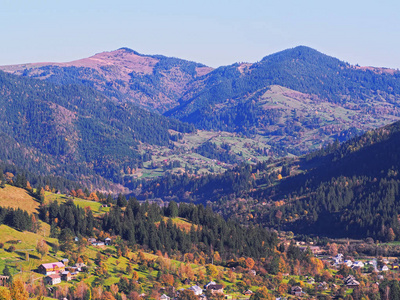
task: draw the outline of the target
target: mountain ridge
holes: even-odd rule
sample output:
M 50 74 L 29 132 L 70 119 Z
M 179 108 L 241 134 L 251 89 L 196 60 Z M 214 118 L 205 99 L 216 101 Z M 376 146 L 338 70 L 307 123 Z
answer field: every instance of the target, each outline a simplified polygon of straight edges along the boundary
M 160 55 L 144 55 L 127 48 L 121 48 L 113 51 L 99 53 L 90 57 L 65 63 L 40 63 L 0 66 L 1 70 L 17 75 L 27 76 L 39 79 L 43 79 L 58 84 L 78 84 L 96 88 L 118 102 L 133 102 L 152 110 L 164 111 L 176 105 L 174 99 L 185 91 L 185 85 L 196 77 L 204 75 L 213 69 L 204 65 L 176 58 L 172 58 Z

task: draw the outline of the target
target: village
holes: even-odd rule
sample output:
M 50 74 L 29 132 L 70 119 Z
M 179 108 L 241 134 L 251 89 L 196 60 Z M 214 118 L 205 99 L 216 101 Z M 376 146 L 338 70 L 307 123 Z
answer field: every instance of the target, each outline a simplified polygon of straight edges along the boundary
M 303 252 L 307 251 L 311 253 L 320 260 L 333 276 L 329 278 L 318 275 L 315 278 L 311 276 L 296 276 L 297 280 L 291 275 L 287 273 L 282 274 L 283 278 L 282 282 L 287 282 L 287 294 L 290 296 L 284 297 L 276 297 L 275 300 L 281 300 L 288 299 L 292 297 L 306 299 L 314 299 L 312 294 L 316 291 L 324 292 L 331 294 L 340 290 L 345 294 L 359 288 L 360 285 L 365 285 L 365 276 L 369 276 L 374 275 L 376 280 L 374 283 L 377 287 L 385 279 L 386 275 L 399 270 L 399 263 L 397 259 L 380 258 L 360 258 L 356 260 L 341 253 L 334 255 L 329 255 L 327 247 L 322 247 L 316 246 L 302 242 L 297 242 L 298 249 Z M 185 279 L 181 283 L 189 287 L 170 290 L 169 293 L 160 294 L 160 300 L 180 299 L 182 293 L 189 292 L 201 300 L 206 300 L 207 298 L 243 299 L 247 299 L 256 293 L 255 289 L 249 288 L 244 290 L 241 297 L 234 297 L 225 289 L 225 285 L 212 280 L 202 286 L 198 281 L 193 285 L 191 280 Z M 61 260 L 42 264 L 37 268 L 37 272 L 44 275 L 44 284 L 51 286 L 58 285 L 63 281 L 68 282 L 77 278 L 78 274 L 90 271 L 86 263 L 78 262 L 70 266 L 67 258 Z M 107 238 L 101 241 L 89 237 L 88 242 L 91 246 L 101 248 L 112 245 L 111 238 Z M 257 266 L 247 271 L 249 276 L 254 278 L 259 275 Z M 149 295 L 145 293 L 138 295 L 144 298 Z M 236 272 L 235 268 L 232 266 L 231 271 Z M 75 243 L 79 239 L 75 237 Z M 163 287 L 161 290 L 167 291 Z

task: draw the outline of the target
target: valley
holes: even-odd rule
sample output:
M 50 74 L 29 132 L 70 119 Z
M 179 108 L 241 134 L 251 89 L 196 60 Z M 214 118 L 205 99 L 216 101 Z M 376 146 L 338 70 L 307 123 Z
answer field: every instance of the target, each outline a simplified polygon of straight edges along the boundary
M 398 152 L 400 140 L 400 72 L 393 69 L 354 66 L 305 46 L 299 46 L 266 56 L 256 63 L 240 63 L 214 68 L 178 58 L 143 54 L 124 48 L 65 63 L 33 63 L 0 67 L 0 264 L 0 299 L 77 299 L 122 300 L 161 299 L 165 300 L 226 299 L 398 299 L 400 252 L 400 164 Z

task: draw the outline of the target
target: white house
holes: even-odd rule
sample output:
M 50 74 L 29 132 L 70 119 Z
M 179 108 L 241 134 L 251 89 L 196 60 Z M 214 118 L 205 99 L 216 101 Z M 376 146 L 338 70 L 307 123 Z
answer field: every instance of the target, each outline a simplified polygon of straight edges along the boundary
M 211 281 L 205 285 L 204 288 L 207 289 L 208 287 L 208 286 L 212 285 L 216 285 L 216 282 L 212 281 Z
M 196 286 L 193 286 L 189 288 L 188 289 L 194 292 L 195 295 L 198 296 L 202 294 L 203 292 L 203 291 L 199 286 L 195 285 Z
M 170 297 L 164 294 L 161 296 L 160 295 L 160 300 L 170 300 Z
M 390 270 L 389 269 L 387 265 L 383 265 L 385 266 L 382 266 L 381 271 L 385 272 Z
M 345 260 L 344 263 L 346 265 L 349 267 L 351 267 L 353 264 L 354 263 L 350 260 Z
M 53 285 L 61 283 L 61 276 L 56 274 L 53 274 L 46 276 L 45 279 L 46 284 Z
M 363 268 L 364 267 L 364 263 L 360 261 L 357 261 L 353 263 L 353 267 Z

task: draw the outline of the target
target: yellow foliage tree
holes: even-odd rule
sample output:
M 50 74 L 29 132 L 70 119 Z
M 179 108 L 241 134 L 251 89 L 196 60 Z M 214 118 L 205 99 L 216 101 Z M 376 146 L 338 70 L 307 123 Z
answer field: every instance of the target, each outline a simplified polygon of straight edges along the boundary
M 8 289 L 4 288 L 5 289 L 0 289 L 0 300 L 12 300 L 10 292 Z
M 17 300 L 15 299 L 22 300 L 27 300 L 29 299 L 29 295 L 22 280 L 18 278 L 13 281 L 10 291 L 11 298 Z
M 207 275 L 212 276 L 210 277 L 215 278 L 218 274 L 218 270 L 216 266 L 209 264 L 206 267 L 206 269 Z

